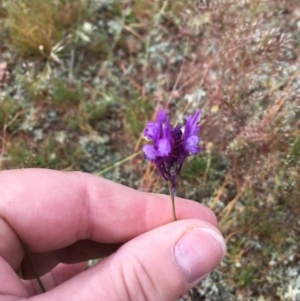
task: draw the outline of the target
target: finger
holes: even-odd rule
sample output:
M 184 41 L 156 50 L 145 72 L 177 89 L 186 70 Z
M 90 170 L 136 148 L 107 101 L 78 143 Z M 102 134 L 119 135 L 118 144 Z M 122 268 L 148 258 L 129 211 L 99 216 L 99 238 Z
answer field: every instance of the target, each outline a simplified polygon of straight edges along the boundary
M 184 220 L 162 226 L 139 236 L 124 245 L 114 254 L 104 260 L 98 265 L 80 274 L 69 281 L 41 296 L 41 301 L 60 299 L 62 293 L 70 299 L 83 300 L 111 300 L 118 301 L 143 300 L 172 301 L 184 293 L 220 263 L 225 253 L 225 243 L 219 231 L 213 225 L 197 220 Z
M 0 291 L 0 300 L 17 300 L 17 297 L 24 298 L 30 297 L 29 296 L 29 295 L 23 284 L 21 282 L 18 276 L 9 264 L 0 256 L 0 284 L 1 282 Z
M 104 243 L 122 243 L 140 234 L 156 227 L 172 221 L 172 215 L 168 196 L 140 192 L 88 174 L 69 172 L 71 173 L 39 169 L 0 171 L 0 216 L 12 229 L 20 234 L 31 252 L 47 252 L 57 250 L 81 240 L 91 240 Z M 216 226 L 216 219 L 212 211 L 197 203 L 182 199 L 176 199 L 176 209 L 179 219 L 188 218 L 199 218 Z M 18 237 L 7 231 L 1 232 L 1 241 L 8 241 L 7 246 L 2 246 L 1 255 L 16 269 L 19 265 L 24 254 Z M 15 256 L 11 256 L 11 250 L 15 251 Z
M 47 291 L 48 291 L 57 286 L 63 283 L 78 274 L 85 270 L 87 267 L 87 262 L 80 262 L 82 263 L 72 264 L 60 264 L 47 274 L 41 277 L 41 280 L 46 290 Z M 31 296 L 42 293 L 39 285 L 36 279 L 33 280 L 24 280 L 23 283 L 28 292 Z
M 83 240 L 85 241 L 79 241 L 65 248 L 51 252 L 37 253 L 30 252 L 31 262 L 32 260 L 36 271 L 38 275 L 44 275 L 58 264 L 61 263 L 66 263 L 70 264 L 85 261 L 92 259 L 96 259 L 101 258 L 108 256 L 116 251 L 122 244 L 104 244 L 98 243 L 91 241 Z M 25 256 L 22 262 L 22 279 L 31 279 L 35 277 L 29 258 Z

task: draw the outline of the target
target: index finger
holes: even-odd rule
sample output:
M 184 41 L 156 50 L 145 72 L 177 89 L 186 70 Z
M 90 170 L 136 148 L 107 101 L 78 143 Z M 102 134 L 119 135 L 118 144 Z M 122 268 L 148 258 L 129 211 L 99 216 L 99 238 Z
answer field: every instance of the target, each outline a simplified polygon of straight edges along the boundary
M 67 246 L 79 240 L 91 240 L 104 243 L 119 243 L 124 242 L 142 233 L 159 226 L 172 221 L 172 217 L 169 197 L 156 194 L 144 193 L 89 174 L 78 172 L 65 172 L 42 169 L 24 169 L 20 170 L 0 171 L 0 218 L 4 219 L 9 226 L 21 236 L 32 252 L 42 252 L 54 250 Z M 176 211 L 179 219 L 194 218 L 201 219 L 215 225 L 217 224 L 216 219 L 211 210 L 195 202 L 182 199 L 176 199 Z M 4 232 L 0 230 L 1 235 L 6 241 L 10 239 Z

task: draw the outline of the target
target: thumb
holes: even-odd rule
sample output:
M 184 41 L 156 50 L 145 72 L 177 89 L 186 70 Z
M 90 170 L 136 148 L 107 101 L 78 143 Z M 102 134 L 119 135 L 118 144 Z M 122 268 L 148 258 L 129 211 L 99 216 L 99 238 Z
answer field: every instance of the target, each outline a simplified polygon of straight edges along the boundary
M 94 267 L 77 276 L 43 295 L 43 299 L 60 300 L 60 296 L 67 296 L 69 300 L 98 300 L 123 301 L 140 300 L 172 301 L 185 293 L 220 263 L 226 251 L 225 243 L 219 231 L 212 225 L 199 220 L 183 220 L 165 225 L 143 234 L 135 238 L 124 245 L 115 253 Z

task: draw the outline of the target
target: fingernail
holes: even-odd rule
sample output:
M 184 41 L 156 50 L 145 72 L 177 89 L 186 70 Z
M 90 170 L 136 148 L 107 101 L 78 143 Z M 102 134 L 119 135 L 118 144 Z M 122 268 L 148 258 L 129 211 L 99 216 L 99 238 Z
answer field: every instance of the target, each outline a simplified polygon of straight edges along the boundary
M 177 266 L 184 279 L 188 283 L 193 283 L 199 280 L 213 270 L 222 260 L 226 251 L 226 246 L 223 237 L 217 232 L 209 228 L 195 228 L 185 233 L 179 240 L 174 248 L 174 259 Z

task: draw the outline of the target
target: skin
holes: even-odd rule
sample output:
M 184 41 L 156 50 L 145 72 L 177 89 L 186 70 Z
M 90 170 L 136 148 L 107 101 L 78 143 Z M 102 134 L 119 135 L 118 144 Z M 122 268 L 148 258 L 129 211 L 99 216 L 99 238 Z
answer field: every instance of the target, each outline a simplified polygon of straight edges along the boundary
M 109 300 L 114 301 L 145 300 L 172 301 L 190 289 L 196 283 L 188 283 L 174 262 L 173 254 L 174 246 L 186 232 L 197 227 L 204 227 L 219 235 L 216 218 L 212 211 L 199 203 L 183 199 L 175 198 L 178 221 L 173 222 L 169 196 L 140 192 L 104 179 L 80 172 L 64 172 L 42 169 L 0 171 L 0 300 L 6 301 L 17 300 Z M 22 238 L 30 251 L 35 268 L 41 277 L 47 292 L 42 294 L 28 262 L 24 257 L 24 250 L 18 235 Z M 207 255 L 208 271 L 220 263 L 224 254 L 217 247 Z M 107 257 L 93 268 L 86 270 L 86 261 L 90 259 Z M 201 245 L 206 245 L 208 237 L 204 235 L 199 238 Z M 19 278 L 16 272 L 22 265 L 23 279 Z M 204 276 L 199 271 L 199 279 Z

